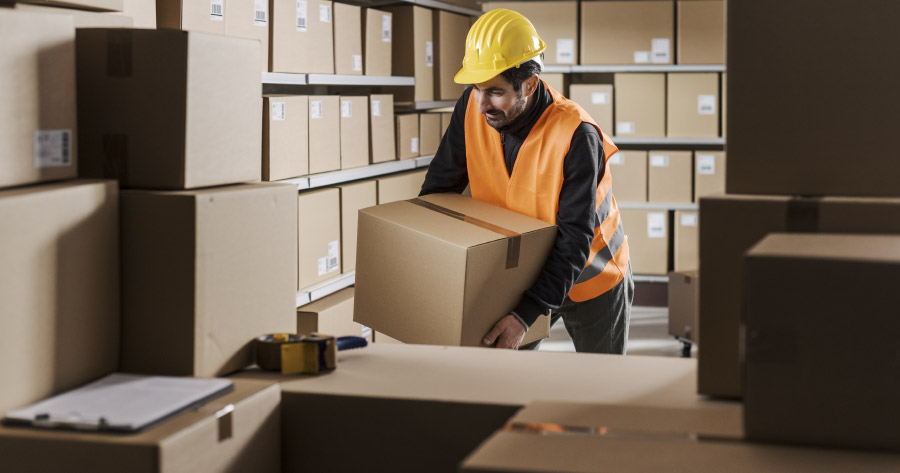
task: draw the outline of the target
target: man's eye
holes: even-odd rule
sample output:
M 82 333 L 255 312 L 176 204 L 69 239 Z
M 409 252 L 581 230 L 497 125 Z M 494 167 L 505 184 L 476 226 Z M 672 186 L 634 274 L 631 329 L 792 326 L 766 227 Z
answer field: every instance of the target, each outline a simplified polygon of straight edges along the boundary
M 496 97 L 500 97 L 504 95 L 504 92 L 502 91 L 493 91 L 491 95 Z

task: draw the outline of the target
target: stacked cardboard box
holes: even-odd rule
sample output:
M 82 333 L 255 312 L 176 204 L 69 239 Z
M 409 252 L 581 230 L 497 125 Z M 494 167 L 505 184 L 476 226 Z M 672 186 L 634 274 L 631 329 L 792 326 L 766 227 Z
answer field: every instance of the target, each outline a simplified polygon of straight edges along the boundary
M 435 76 L 434 70 L 435 62 L 434 37 L 432 11 L 426 8 L 418 6 L 392 6 L 383 9 L 392 14 L 393 27 L 392 36 L 392 76 L 411 76 L 415 78 L 415 86 L 387 88 L 398 102 L 433 101 L 435 96 L 434 90 Z
M 128 28 L 134 26 L 135 21 L 129 14 L 121 12 L 105 12 L 72 8 L 61 8 L 57 5 L 44 2 L 36 2 L 34 3 L 16 3 L 8 6 L 14 6 L 15 10 L 44 14 L 65 15 L 71 17 L 76 28 L 89 28 L 102 27 L 106 28 L 117 27 Z M 0 1 L 0 9 L 4 6 Z M 154 22 L 155 20 L 155 10 L 154 12 Z
M 673 43 L 674 37 L 674 5 L 672 1 L 586 1 L 581 3 L 581 64 L 601 65 L 606 64 L 674 64 Z
M 525 2 L 488 2 L 483 4 L 483 11 L 487 12 L 492 10 L 501 8 L 513 10 L 519 12 L 531 21 L 538 33 L 547 45 L 543 60 L 545 65 L 565 65 L 578 64 L 579 40 L 577 35 L 578 27 L 578 2 L 572 1 L 527 1 Z M 582 39 L 582 58 L 585 53 L 585 44 Z

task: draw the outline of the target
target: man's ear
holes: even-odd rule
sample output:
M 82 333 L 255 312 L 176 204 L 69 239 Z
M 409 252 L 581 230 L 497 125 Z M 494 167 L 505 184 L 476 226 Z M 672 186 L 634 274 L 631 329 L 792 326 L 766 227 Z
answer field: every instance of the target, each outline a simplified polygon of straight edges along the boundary
M 523 90 L 525 97 L 530 96 L 535 93 L 538 87 L 538 84 L 540 80 L 538 74 L 535 74 L 523 81 Z

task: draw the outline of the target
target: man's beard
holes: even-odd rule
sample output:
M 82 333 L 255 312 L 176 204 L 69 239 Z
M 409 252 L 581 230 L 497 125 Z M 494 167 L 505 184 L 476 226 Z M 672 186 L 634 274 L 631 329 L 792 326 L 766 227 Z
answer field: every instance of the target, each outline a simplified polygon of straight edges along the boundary
M 527 105 L 527 99 L 520 91 L 518 93 L 518 98 L 512 106 L 508 113 L 497 109 L 492 109 L 485 113 L 485 118 L 488 124 L 499 131 L 508 126 L 523 113 Z M 491 118 L 488 114 L 491 113 L 498 113 L 497 118 Z

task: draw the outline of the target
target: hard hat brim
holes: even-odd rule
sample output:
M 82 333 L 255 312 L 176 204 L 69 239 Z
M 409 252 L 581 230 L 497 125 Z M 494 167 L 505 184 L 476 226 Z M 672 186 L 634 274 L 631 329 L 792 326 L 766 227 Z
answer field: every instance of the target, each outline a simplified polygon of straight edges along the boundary
M 468 71 L 463 68 L 454 76 L 454 82 L 458 84 L 468 85 L 486 82 L 492 79 L 501 73 L 502 71 L 491 70 L 483 71 Z

